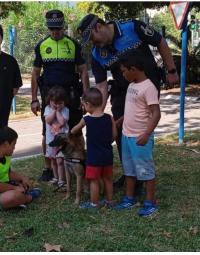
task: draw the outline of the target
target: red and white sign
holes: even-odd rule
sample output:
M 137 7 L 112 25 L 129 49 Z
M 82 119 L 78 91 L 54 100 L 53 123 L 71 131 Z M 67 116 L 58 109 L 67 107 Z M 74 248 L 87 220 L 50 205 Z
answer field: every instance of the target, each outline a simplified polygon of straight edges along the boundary
M 189 4 L 191 3 L 184 1 L 172 1 L 174 2 L 170 2 L 170 4 L 169 8 L 172 13 L 177 29 L 182 29 L 182 26 L 185 18 L 189 10 Z

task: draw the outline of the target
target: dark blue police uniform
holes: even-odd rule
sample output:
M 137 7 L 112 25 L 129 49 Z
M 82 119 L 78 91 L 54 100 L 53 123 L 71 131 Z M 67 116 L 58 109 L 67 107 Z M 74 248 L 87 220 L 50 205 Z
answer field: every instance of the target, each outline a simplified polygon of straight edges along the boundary
M 140 50 L 145 59 L 146 67 L 147 67 L 145 71 L 147 76 L 149 77 L 159 91 L 160 87 L 160 79 L 158 69 L 154 58 L 148 45 L 157 46 L 160 44 L 162 37 L 159 33 L 144 23 L 140 21 L 136 20 L 129 20 L 125 22 L 111 22 L 114 26 L 114 37 L 112 45 L 107 46 L 103 48 L 94 47 L 92 51 L 92 70 L 95 77 L 96 84 L 107 80 L 107 70 L 111 71 L 114 81 L 111 90 L 111 102 L 112 108 L 111 108 L 115 121 L 119 118 L 124 115 L 124 111 L 126 92 L 129 84 L 124 78 L 120 70 L 118 63 L 119 58 L 124 54 L 130 53 L 136 50 Z M 121 153 L 120 141 L 118 141 L 119 150 Z M 119 139 L 121 139 L 121 128 L 119 131 Z

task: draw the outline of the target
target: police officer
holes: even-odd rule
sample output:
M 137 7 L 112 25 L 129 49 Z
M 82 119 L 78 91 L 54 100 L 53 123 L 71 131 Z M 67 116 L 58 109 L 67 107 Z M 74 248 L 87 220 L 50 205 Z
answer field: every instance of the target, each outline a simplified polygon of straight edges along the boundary
M 12 56 L 2 51 L 1 50 L 1 46 L 3 39 L 3 29 L 1 25 L 0 26 L 0 128 L 2 128 L 8 125 L 9 116 L 13 97 L 16 95 L 19 89 L 22 85 L 22 80 L 20 71 L 19 66 L 15 58 Z
M 46 13 L 46 23 L 49 31 L 49 35 L 37 43 L 35 50 L 35 58 L 32 73 L 32 79 L 31 83 L 32 91 L 32 97 L 31 108 L 33 113 L 37 116 L 37 112 L 41 110 L 41 116 L 43 124 L 43 151 L 45 156 L 45 120 L 44 118 L 45 98 L 50 88 L 56 85 L 60 86 L 64 88 L 69 99 L 69 108 L 70 114 L 69 125 L 70 129 L 79 122 L 82 116 L 82 111 L 80 105 L 80 99 L 81 93 L 80 91 L 79 76 L 81 80 L 84 91 L 89 87 L 89 78 L 85 61 L 82 56 L 80 45 L 75 40 L 64 34 L 64 14 L 59 10 L 51 10 Z M 48 181 L 52 176 L 50 168 L 50 161 L 45 157 L 45 168 L 41 180 Z M 41 106 L 37 96 L 38 88 L 39 86 L 42 101 Z M 41 73 L 42 68 L 43 69 L 42 76 Z
M 128 87 L 128 83 L 124 78 L 120 71 L 118 63 L 120 56 L 130 53 L 136 50 L 141 50 L 147 66 L 146 75 L 150 78 L 159 91 L 160 87 L 160 79 L 158 69 L 156 63 L 149 47 L 151 45 L 158 48 L 160 54 L 166 67 L 166 76 L 167 80 L 171 85 L 178 82 L 178 77 L 173 59 L 169 48 L 164 38 L 152 28 L 140 21 L 132 19 L 124 22 L 112 21 L 106 23 L 96 15 L 92 14 L 87 14 L 81 21 L 78 27 L 78 30 L 81 35 L 83 40 L 83 44 L 85 44 L 89 41 L 92 41 L 93 45 L 92 53 L 92 69 L 95 79 L 98 88 L 103 92 L 104 104 L 105 107 L 108 96 L 107 69 L 111 71 L 114 81 L 112 82 L 111 95 L 111 102 L 112 108 L 111 108 L 118 130 L 119 135 L 117 144 L 120 157 L 121 159 L 121 137 L 125 100 L 126 92 Z M 123 176 L 116 184 L 120 185 L 124 182 Z

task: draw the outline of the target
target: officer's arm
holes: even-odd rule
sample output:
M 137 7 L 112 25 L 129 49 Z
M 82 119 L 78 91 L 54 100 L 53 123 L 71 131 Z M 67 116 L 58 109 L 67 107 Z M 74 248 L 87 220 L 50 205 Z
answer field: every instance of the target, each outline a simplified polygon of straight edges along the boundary
M 83 65 L 78 65 L 77 67 L 79 74 L 80 72 L 80 76 L 83 86 L 83 91 L 85 92 L 89 87 L 89 77 L 86 64 L 81 64 Z
M 107 70 L 105 70 L 97 60 L 92 57 L 91 65 L 92 69 L 92 72 L 94 76 L 96 84 L 96 86 L 101 92 L 103 96 L 103 104 L 102 106 L 103 110 L 105 109 L 108 97 L 108 91 L 107 74 Z
M 108 97 L 108 87 L 107 80 L 104 81 L 96 84 L 96 86 L 101 92 L 103 96 L 103 106 L 102 104 L 103 111 L 105 109 Z
M 135 30 L 137 34 L 142 41 L 143 42 L 151 45 L 157 48 L 168 71 L 169 70 L 176 69 L 171 52 L 171 51 L 168 46 L 168 45 L 163 37 L 155 30 L 151 27 L 144 23 L 140 21 L 135 21 L 137 20 L 134 21 L 135 25 Z M 173 84 L 172 85 L 178 82 L 179 78 L 177 73 L 171 73 L 173 74 L 168 73 L 166 77 L 169 84 Z
M 32 96 L 32 101 L 35 100 L 37 100 L 38 84 L 38 82 L 37 81 L 40 76 L 41 68 L 37 67 L 33 67 L 32 74 L 31 84 Z
M 172 56 L 171 51 L 167 43 L 164 38 L 162 38 L 160 43 L 157 48 L 168 71 L 169 70 L 176 70 L 176 67 Z M 170 84 L 172 85 L 178 83 L 179 79 L 177 72 L 173 72 L 175 73 L 167 73 L 167 79 L 169 83 Z

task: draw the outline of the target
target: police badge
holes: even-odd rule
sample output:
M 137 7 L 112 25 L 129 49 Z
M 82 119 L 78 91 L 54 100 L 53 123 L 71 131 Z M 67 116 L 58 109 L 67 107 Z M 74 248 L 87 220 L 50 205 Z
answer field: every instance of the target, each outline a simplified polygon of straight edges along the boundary
M 146 26 L 145 28 L 142 24 L 140 28 L 143 30 L 143 31 L 145 35 L 149 36 L 153 36 L 154 34 L 154 29 L 151 27 L 147 25 Z
M 100 51 L 100 55 L 102 58 L 106 58 L 108 56 L 108 52 L 107 49 L 101 49 Z

